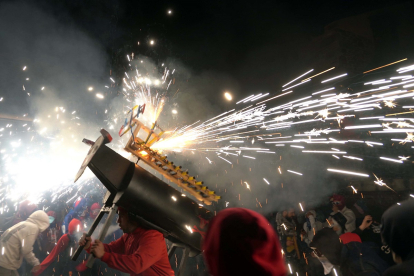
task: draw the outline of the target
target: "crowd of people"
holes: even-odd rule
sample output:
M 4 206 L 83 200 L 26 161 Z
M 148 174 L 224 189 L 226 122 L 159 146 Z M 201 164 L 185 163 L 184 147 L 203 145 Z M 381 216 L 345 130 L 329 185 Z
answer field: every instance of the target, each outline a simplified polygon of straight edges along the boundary
M 409 259 L 414 264 L 414 240 L 413 236 L 414 206 L 414 200 L 409 200 L 396 204 L 390 208 L 382 216 L 376 211 L 369 209 L 363 200 L 356 201 L 352 208 L 347 208 L 344 196 L 335 194 L 331 197 L 328 205 L 330 209 L 328 213 L 325 208 L 304 210 L 302 216 L 296 216 L 295 211 L 292 207 L 276 214 L 275 225 L 282 247 L 282 252 L 291 271 L 296 270 L 299 275 L 315 276 L 320 275 L 414 275 L 414 267 L 409 273 L 405 266 L 409 266 Z M 394 265 L 405 261 L 405 265 Z
M 352 208 L 347 208 L 345 196 L 334 194 L 329 201 L 328 208 L 309 208 L 301 203 L 302 212 L 297 216 L 294 208 L 288 208 L 279 212 L 271 220 L 251 210 L 240 208 L 227 208 L 221 211 L 210 221 L 208 230 L 203 241 L 203 255 L 208 272 L 198 271 L 196 275 L 226 276 L 231 275 L 268 275 L 279 276 L 291 274 L 312 276 L 325 275 L 383 275 L 387 276 L 400 275 L 414 275 L 414 199 L 408 200 L 393 205 L 380 216 L 369 209 L 363 200 L 356 201 Z M 25 275 L 142 275 L 146 276 L 159 275 L 167 276 L 174 275 L 167 252 L 167 244 L 161 232 L 143 227 L 133 214 L 119 206 L 117 220 L 112 222 L 106 238 L 101 241 L 95 236 L 90 237 L 85 234 L 101 210 L 103 190 L 97 193 L 75 197 L 73 205 L 63 201 L 41 206 L 24 201 L 18 205 L 14 214 L 7 213 L 0 216 L 0 276 Z M 71 257 L 79 245 L 85 247 L 77 261 L 72 261 Z M 91 253 L 97 260 L 90 269 L 86 265 L 87 259 Z
M 0 216 L 0 254 L 0 275 L 79 275 L 123 275 L 118 270 L 113 269 L 104 262 L 100 261 L 95 262 L 92 268 L 85 267 L 88 256 L 87 252 L 83 252 L 75 262 L 71 258 L 78 246 L 83 233 L 88 230 L 94 220 L 100 212 L 102 199 L 105 192 L 97 183 L 89 185 L 89 192 L 72 197 L 73 193 L 62 194 L 58 196 L 53 194 L 47 195 L 37 205 L 25 200 L 17 205 L 14 210 L 9 209 Z M 123 233 L 114 219 L 109 229 L 108 234 L 103 242 L 109 243 L 121 237 Z M 95 231 L 95 238 L 99 231 Z M 98 228 L 103 227 L 101 222 Z M 10 201 L 9 205 L 14 206 Z

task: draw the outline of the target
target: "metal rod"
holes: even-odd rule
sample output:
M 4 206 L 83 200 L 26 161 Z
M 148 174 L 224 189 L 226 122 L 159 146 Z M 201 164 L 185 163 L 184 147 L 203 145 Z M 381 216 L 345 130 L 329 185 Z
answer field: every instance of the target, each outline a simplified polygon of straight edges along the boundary
M 114 204 L 111 208 L 104 224 L 103 228 L 102 228 L 98 237 L 98 240 L 103 241 L 103 240 L 106 236 L 108 230 L 116 213 L 117 213 L 118 207 Z M 89 257 L 86 265 L 88 268 L 92 268 L 94 262 L 96 258 L 95 258 L 92 253 Z
M 92 224 L 91 227 L 86 235 L 86 237 L 90 237 L 93 233 L 96 228 L 103 217 L 105 213 L 107 213 L 103 207 L 100 212 Z M 78 247 L 73 255 L 71 259 L 75 262 L 84 248 L 84 246 L 78 246 Z

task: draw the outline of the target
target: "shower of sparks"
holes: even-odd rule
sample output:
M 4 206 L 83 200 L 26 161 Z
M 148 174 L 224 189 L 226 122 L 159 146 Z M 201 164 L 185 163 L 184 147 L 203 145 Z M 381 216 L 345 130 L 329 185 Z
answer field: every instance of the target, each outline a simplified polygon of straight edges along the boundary
M 294 82 L 304 76 L 308 74 L 314 70 L 315 69 L 312 69 L 310 70 L 296 78 L 289 82 L 283 85 L 282 87 L 284 87 Z
M 344 74 L 343 74 L 327 79 L 320 82 L 322 83 L 329 82 L 329 81 L 343 77 L 349 75 L 346 73 Z
M 374 162 L 381 164 L 387 161 L 408 165 L 412 148 L 404 144 L 414 142 L 414 113 L 407 108 L 414 108 L 413 96 L 414 77 L 406 72 L 414 70 L 414 65 L 404 65 L 395 72 L 385 71 L 380 75 L 380 66 L 374 75 L 366 74 L 363 81 L 353 83 L 350 87 L 343 86 L 345 80 L 353 82 L 355 76 L 334 72 L 334 67 L 315 74 L 312 70 L 299 70 L 302 74 L 283 85 L 279 91 L 255 93 L 236 102 L 232 109 L 207 119 L 183 125 L 176 119 L 183 113 L 173 100 L 176 89 L 172 90 L 175 80 L 172 76 L 176 70 L 162 63 L 156 71 L 147 73 L 139 67 L 148 64 L 145 58 L 138 58 L 130 53 L 124 56 L 130 67 L 120 78 L 109 76 L 106 84 L 86 86 L 87 91 L 97 91 L 86 95 L 99 98 L 99 105 L 106 105 L 96 112 L 104 114 L 105 118 L 102 125 L 115 132 L 123 125 L 128 113 L 136 106 L 146 104 L 145 112 L 138 118 L 148 127 L 154 126 L 165 129 L 161 139 L 152 144 L 151 149 L 160 153 L 201 154 L 204 163 L 227 170 L 242 163 L 264 166 L 270 156 L 280 163 L 271 168 L 273 175 L 265 174 L 267 178 L 259 177 L 248 181 L 253 185 L 264 182 L 272 188 L 282 182 L 281 178 L 298 179 L 298 175 L 310 175 L 310 170 L 295 161 L 306 158 L 315 162 L 330 160 L 335 168 L 328 168 L 321 162 L 320 170 L 327 174 L 335 173 L 345 174 L 349 177 L 369 177 L 368 173 L 352 172 L 352 164 L 363 169 L 366 164 Z M 79 143 L 82 139 L 77 135 L 80 126 L 86 125 L 85 115 L 75 106 L 66 106 L 62 104 L 35 116 L 20 114 L 24 123 L 17 125 L 16 121 L 0 121 L 0 149 L 4 173 L 0 178 L 0 198 L 5 195 L 5 187 L 10 187 L 16 183 L 16 189 L 9 191 L 8 198 L 18 203 L 25 196 L 39 202 L 41 192 L 51 188 L 59 176 L 59 167 L 78 168 L 79 162 L 72 161 L 84 157 L 84 152 L 78 152 L 66 146 L 65 141 Z M 51 173 L 42 180 L 45 187 L 38 191 L 40 185 L 31 185 L 30 175 L 37 173 L 39 156 L 43 149 L 41 145 L 46 140 L 53 149 L 59 149 L 54 160 L 47 160 L 42 164 Z M 122 101 L 122 108 L 114 111 L 110 105 L 111 89 L 119 86 L 118 96 Z M 54 136 L 55 126 L 72 130 L 69 137 Z M 113 147 L 120 152 L 131 133 L 127 131 Z M 19 157 L 17 150 L 25 150 L 27 143 L 35 146 L 28 147 L 31 155 L 27 158 Z M 380 156 L 379 152 L 389 149 L 394 150 L 390 157 Z M 174 118 L 174 123 L 162 121 L 164 113 Z M 389 187 L 376 175 L 375 185 Z M 29 82 L 24 81 L 24 93 L 30 93 Z M 28 167 L 29 173 L 22 175 L 17 168 Z M 236 99 L 227 92 L 223 95 L 228 101 Z M 30 137 L 30 142 L 26 142 L 22 137 L 26 132 Z M 19 190 L 28 191 L 23 197 L 19 195 Z M 8 101 L 0 96 L 0 105 Z M 65 178 L 64 188 L 71 182 Z M 154 40 L 148 40 L 150 46 L 155 44 Z M 43 90 L 50 85 L 44 82 Z M 287 173 L 282 176 L 282 166 Z M 6 201 L 0 199 L 0 206 Z M 38 135 L 45 139 L 40 142 Z M 352 185 L 353 193 L 358 192 Z M 249 191 L 250 185 L 244 182 Z M 394 141 L 399 143 L 393 148 Z M 63 187 L 58 193 L 64 193 Z
M 404 156 L 398 156 L 398 159 L 399 157 L 401 161 L 408 161 L 408 159 L 412 156 L 406 156 L 408 157 Z
M 384 105 L 387 107 L 392 108 L 396 107 L 395 103 L 390 100 L 388 101 L 384 101 Z
M 380 186 L 386 186 L 386 185 L 381 178 L 379 178 L 374 174 L 373 174 L 376 179 L 376 181 L 374 181 L 374 183 Z
M 412 133 L 407 133 L 407 137 L 402 141 L 401 140 L 400 144 L 404 144 L 403 145 L 408 142 L 410 142 L 408 143 L 414 142 L 414 134 Z
M 230 164 L 232 164 L 230 161 L 220 156 L 218 156 L 219 158 L 225 161 Z
M 394 190 L 384 183 L 384 181 L 380 178 L 379 178 L 374 174 L 373 174 L 376 179 L 374 182 L 375 184 L 379 186 L 383 186 L 395 192 Z
M 334 172 L 343 174 L 356 175 L 356 176 L 369 177 L 369 175 L 368 174 L 364 174 L 355 172 L 340 170 L 334 169 L 328 169 L 330 168 L 326 169 L 331 172 Z
M 229 92 L 225 92 L 224 95 L 224 97 L 227 99 L 225 100 L 231 101 L 232 100 L 232 96 Z
M 385 157 L 380 157 L 380 159 L 393 162 L 398 163 L 403 163 L 403 161 L 401 160 L 391 158 Z
M 350 186 L 352 189 L 354 191 L 352 192 L 356 194 L 358 192 L 356 188 L 354 186 Z
M 289 172 L 297 175 L 302 175 L 304 174 L 294 171 L 290 170 L 286 170 Z
M 246 188 L 249 190 L 250 190 L 250 186 L 247 182 L 243 182 L 246 184 Z

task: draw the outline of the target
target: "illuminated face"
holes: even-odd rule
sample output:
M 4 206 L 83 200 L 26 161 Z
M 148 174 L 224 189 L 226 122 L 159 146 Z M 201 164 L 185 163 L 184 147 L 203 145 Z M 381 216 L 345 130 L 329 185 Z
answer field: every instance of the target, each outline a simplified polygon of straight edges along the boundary
M 125 233 L 129 233 L 131 232 L 130 230 L 132 225 L 131 225 L 129 217 L 127 212 L 118 212 L 118 218 L 117 223 L 118 223 L 121 230 Z
M 78 213 L 78 215 L 81 220 L 85 218 L 87 213 L 88 213 L 88 209 L 87 206 L 83 207 Z
M 340 204 L 342 204 L 338 201 L 333 201 L 332 204 L 332 211 L 337 212 L 340 210 L 339 207 Z
M 90 217 L 94 219 L 95 218 L 96 218 L 100 211 L 100 209 L 95 209 L 90 212 Z

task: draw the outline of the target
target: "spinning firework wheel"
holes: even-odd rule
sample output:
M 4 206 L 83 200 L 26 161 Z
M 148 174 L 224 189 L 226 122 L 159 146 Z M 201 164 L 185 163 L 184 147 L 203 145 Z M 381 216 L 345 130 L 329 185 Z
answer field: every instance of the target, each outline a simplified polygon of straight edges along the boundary
M 165 155 L 163 156 L 150 148 L 152 144 L 160 140 L 163 133 L 162 129 L 158 127 L 160 130 L 159 134 L 155 132 L 156 122 L 151 129 L 147 127 L 138 120 L 137 119 L 133 119 L 134 128 L 131 136 L 126 145 L 125 150 L 136 156 L 140 160 L 141 160 L 168 179 L 192 195 L 198 200 L 210 206 L 213 200 L 217 202 L 220 196 L 215 195 L 215 192 L 211 190 L 206 186 L 204 186 L 202 181 L 197 181 L 195 177 L 189 175 L 187 171 L 183 171 L 181 166 L 176 166 L 173 162 L 169 161 Z M 141 139 L 146 136 L 146 139 Z

